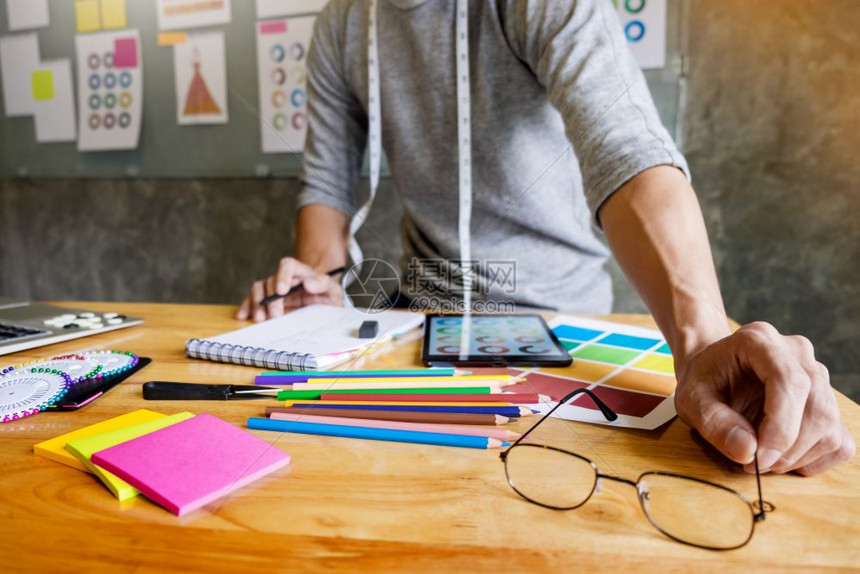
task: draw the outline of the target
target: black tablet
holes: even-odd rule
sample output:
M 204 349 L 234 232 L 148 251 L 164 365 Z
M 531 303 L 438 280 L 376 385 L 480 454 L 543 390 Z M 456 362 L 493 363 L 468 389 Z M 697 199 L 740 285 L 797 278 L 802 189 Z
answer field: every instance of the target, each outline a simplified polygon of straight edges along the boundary
M 571 357 L 540 315 L 429 315 L 426 320 L 422 359 L 427 366 L 505 366 L 509 365 L 528 366 L 566 366 L 572 363 Z

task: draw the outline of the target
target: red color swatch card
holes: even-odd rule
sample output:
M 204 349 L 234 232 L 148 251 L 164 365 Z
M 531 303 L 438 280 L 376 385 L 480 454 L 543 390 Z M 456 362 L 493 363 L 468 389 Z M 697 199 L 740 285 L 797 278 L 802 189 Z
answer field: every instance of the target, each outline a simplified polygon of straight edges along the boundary
M 126 481 L 143 494 L 175 514 L 181 516 L 201 507 L 218 498 L 288 464 L 290 456 L 247 432 L 211 415 L 201 414 L 184 421 L 93 454 L 92 462 Z

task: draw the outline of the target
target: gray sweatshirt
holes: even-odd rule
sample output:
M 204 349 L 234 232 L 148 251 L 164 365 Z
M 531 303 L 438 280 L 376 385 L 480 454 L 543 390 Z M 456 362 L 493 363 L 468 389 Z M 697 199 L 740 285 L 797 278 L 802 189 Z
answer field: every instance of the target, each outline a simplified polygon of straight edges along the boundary
M 469 0 L 469 58 L 471 79 L 473 213 L 471 227 L 473 260 L 477 260 L 476 300 L 513 301 L 518 306 L 585 312 L 609 312 L 612 300 L 610 279 L 604 268 L 608 252 L 592 231 L 600 207 L 614 191 L 643 170 L 658 165 L 674 165 L 687 172 L 686 162 L 660 122 L 644 78 L 628 47 L 610 0 Z M 395 186 L 403 202 L 404 280 L 409 260 L 458 260 L 458 164 L 455 68 L 455 2 L 451 0 L 379 0 L 378 26 L 383 146 Z M 308 133 L 304 154 L 307 163 L 298 205 L 324 204 L 353 217 L 367 132 L 367 56 L 369 0 L 332 0 L 318 17 L 308 57 Z M 430 265 L 422 266 L 439 294 L 456 293 L 456 273 Z M 498 268 L 508 266 L 515 263 L 515 283 L 499 280 Z

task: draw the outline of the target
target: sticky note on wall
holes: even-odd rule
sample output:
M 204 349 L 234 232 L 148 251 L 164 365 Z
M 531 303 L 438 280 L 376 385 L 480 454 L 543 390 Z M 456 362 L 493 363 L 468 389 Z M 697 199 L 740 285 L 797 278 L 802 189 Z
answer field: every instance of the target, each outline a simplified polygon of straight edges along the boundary
M 32 89 L 33 99 L 39 101 L 46 101 L 54 99 L 54 88 L 53 75 L 50 70 L 35 71 L 31 75 Z
M 101 18 L 102 24 L 105 29 L 115 29 L 127 27 L 127 17 L 126 0 L 101 0 Z
M 77 30 L 79 33 L 83 33 L 97 31 L 101 29 L 101 21 L 99 0 L 76 0 L 75 5 L 75 10 Z
M 115 40 L 113 61 L 114 67 L 119 69 L 126 68 L 133 68 L 137 67 L 138 58 L 137 55 L 137 40 L 134 38 L 119 38 Z

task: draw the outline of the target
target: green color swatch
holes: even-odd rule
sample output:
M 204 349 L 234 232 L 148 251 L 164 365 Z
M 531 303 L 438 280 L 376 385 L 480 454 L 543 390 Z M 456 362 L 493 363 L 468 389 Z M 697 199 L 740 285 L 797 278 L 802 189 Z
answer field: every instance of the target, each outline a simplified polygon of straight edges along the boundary
M 597 344 L 590 344 L 579 349 L 571 355 L 575 358 L 596 361 L 619 365 L 625 364 L 636 357 L 640 355 L 639 351 L 610 347 Z

